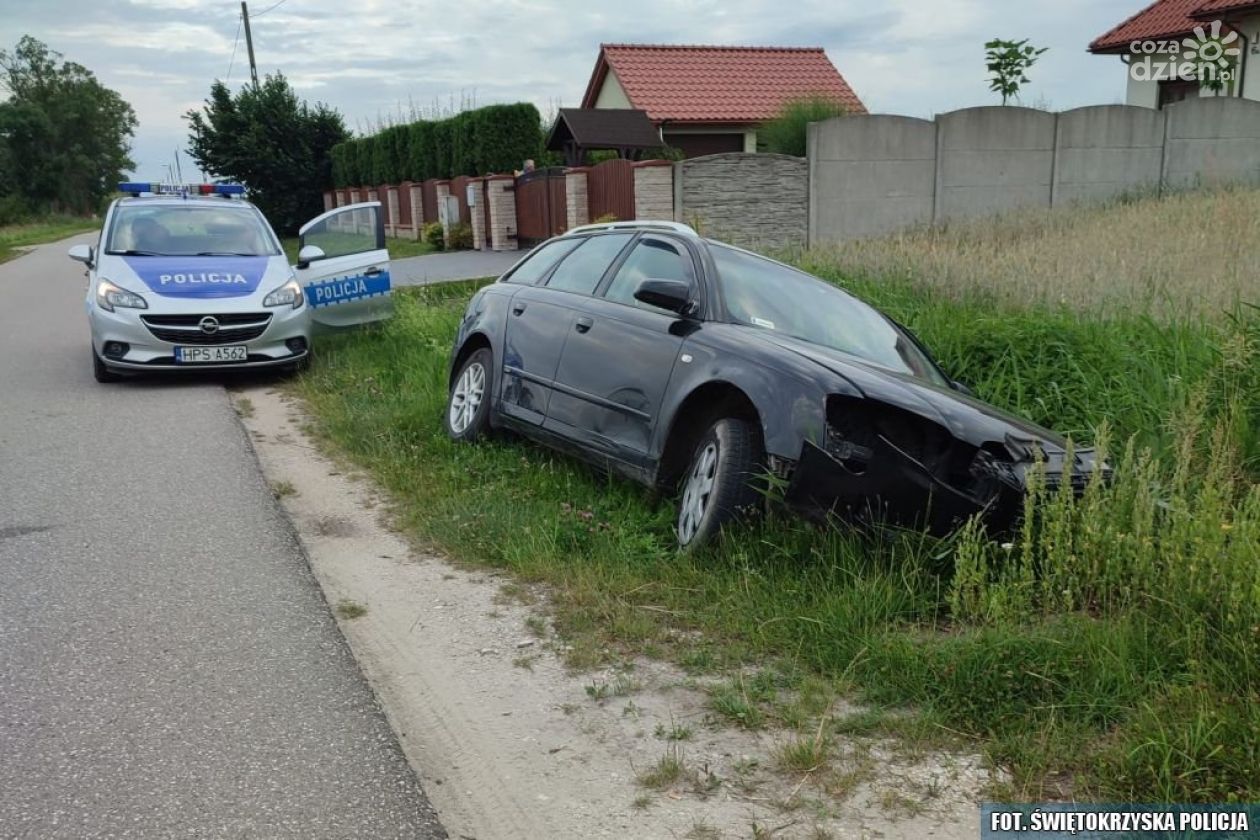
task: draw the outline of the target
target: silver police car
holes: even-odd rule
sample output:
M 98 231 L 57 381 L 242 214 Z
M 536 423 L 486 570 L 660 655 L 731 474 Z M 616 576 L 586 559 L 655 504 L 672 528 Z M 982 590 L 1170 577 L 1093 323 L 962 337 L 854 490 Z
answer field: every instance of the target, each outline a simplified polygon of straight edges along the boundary
M 309 359 L 312 335 L 319 330 L 351 327 L 388 317 L 392 310 L 390 275 L 380 203 L 351 204 L 325 213 L 301 227 L 299 262 L 291 267 L 272 228 L 258 209 L 243 199 L 243 187 L 229 184 L 180 186 L 126 182 L 119 190 L 129 195 L 110 204 L 97 244 L 72 246 L 69 257 L 86 265 L 89 280 L 86 307 L 91 332 L 93 372 L 98 382 L 114 381 L 124 374 L 166 370 L 282 367 L 299 368 Z

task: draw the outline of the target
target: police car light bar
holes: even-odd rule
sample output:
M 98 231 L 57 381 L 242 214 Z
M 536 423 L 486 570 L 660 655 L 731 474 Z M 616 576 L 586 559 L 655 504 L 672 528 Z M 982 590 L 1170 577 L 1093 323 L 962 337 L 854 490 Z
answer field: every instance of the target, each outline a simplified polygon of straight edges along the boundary
M 224 197 L 238 196 L 245 194 L 245 188 L 239 184 L 196 184 L 178 185 L 154 183 L 130 182 L 119 182 L 118 191 L 134 196 L 139 196 L 144 194 L 184 196 L 193 195 L 220 195 Z

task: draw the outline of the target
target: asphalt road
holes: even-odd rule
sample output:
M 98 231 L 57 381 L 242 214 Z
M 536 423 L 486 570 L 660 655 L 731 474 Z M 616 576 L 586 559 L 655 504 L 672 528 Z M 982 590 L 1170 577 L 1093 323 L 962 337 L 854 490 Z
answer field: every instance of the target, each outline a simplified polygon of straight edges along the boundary
M 302 554 L 260 474 L 254 453 L 219 384 L 184 380 L 97 385 L 91 377 L 82 270 L 65 257 L 65 242 L 0 265 L 0 837 L 7 838 L 432 838 L 445 836 L 341 635 Z
M 498 252 L 490 251 L 463 251 L 443 252 L 391 261 L 391 280 L 395 286 L 412 285 L 425 285 L 433 283 L 498 276 L 524 257 L 527 250 Z

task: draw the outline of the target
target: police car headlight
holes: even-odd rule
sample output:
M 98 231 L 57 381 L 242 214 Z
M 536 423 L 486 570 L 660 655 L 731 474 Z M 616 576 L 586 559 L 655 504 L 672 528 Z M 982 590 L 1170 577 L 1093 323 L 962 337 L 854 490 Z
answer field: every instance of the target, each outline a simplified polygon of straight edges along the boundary
M 108 281 L 101 279 L 98 284 L 96 298 L 98 306 L 107 311 L 113 312 L 116 307 L 126 308 L 147 309 L 147 303 L 143 297 L 123 289 Z
M 264 298 L 263 306 L 275 307 L 291 305 L 295 310 L 303 305 L 304 297 L 300 285 L 294 280 L 290 280 L 280 287 L 270 293 Z

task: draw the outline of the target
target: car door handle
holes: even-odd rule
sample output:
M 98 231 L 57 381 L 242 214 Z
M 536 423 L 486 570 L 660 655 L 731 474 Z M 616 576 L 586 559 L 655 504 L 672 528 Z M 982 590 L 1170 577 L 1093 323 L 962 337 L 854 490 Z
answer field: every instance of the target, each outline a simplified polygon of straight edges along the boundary
M 594 323 L 592 318 L 583 316 L 576 319 L 575 324 L 575 329 L 580 333 L 585 333 L 589 331 Z
M 369 268 L 364 272 L 365 276 L 370 277 L 380 276 L 383 272 L 381 268 L 374 266 Z
M 525 303 L 518 303 L 513 305 L 512 310 L 513 314 L 519 316 L 523 314 L 527 307 Z

